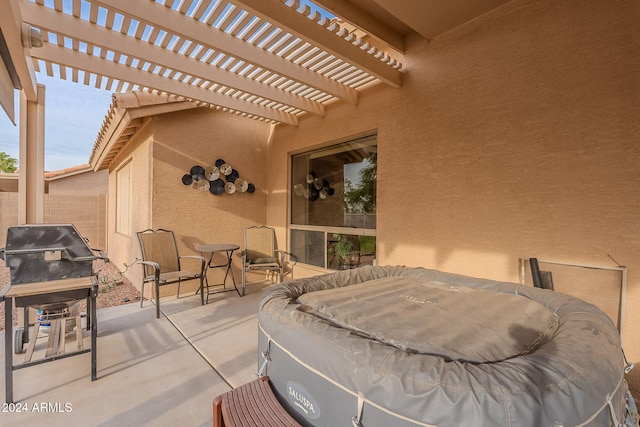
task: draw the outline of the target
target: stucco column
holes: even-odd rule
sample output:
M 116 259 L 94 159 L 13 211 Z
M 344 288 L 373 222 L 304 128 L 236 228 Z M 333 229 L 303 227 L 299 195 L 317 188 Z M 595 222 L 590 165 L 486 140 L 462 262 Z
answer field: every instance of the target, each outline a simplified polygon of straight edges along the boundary
M 34 223 L 42 223 L 44 218 L 44 119 L 45 97 L 45 85 L 37 85 L 37 102 L 28 101 L 24 91 L 21 92 L 20 104 L 19 155 L 18 224 Z

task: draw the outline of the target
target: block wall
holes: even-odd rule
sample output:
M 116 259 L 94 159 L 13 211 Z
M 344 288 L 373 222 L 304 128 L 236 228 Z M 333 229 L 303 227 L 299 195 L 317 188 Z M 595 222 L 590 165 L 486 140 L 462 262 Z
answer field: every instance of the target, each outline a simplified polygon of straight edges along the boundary
M 106 249 L 106 221 L 107 195 L 86 196 L 55 194 L 44 194 L 44 223 L 69 223 L 74 224 L 80 233 L 89 240 L 89 246 L 96 249 Z M 8 226 L 9 227 L 18 225 L 18 193 L 0 192 L 0 246 L 5 247 Z

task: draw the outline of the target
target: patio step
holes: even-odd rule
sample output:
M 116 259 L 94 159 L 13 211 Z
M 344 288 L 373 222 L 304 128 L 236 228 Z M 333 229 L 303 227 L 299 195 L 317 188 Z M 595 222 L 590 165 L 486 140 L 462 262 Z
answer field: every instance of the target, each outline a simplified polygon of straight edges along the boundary
M 216 397 L 213 402 L 213 427 L 242 427 L 246 426 L 269 427 L 301 427 L 280 404 L 273 392 L 269 383 L 269 376 L 264 376 Z

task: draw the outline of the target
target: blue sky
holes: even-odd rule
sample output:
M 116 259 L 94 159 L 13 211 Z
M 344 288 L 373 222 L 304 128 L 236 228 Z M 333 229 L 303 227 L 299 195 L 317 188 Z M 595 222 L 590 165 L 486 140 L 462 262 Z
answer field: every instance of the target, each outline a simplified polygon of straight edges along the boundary
M 52 171 L 88 163 L 89 157 L 94 143 L 110 104 L 112 92 L 57 78 L 51 78 L 38 72 L 36 78 L 39 84 L 45 84 L 45 170 Z M 1 109 L 0 111 L 0 150 L 5 152 L 17 159 L 19 151 L 19 127 L 13 125 Z M 19 116 L 19 99 L 16 90 L 16 116 Z

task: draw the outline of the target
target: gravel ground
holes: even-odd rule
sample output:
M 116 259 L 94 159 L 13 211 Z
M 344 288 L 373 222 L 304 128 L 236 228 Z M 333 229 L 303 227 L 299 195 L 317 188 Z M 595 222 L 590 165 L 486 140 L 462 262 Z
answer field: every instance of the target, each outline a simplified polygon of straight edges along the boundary
M 111 263 L 106 263 L 101 260 L 95 260 L 93 266 L 94 272 L 98 273 L 99 283 L 99 293 L 97 299 L 97 309 L 121 305 L 139 301 L 140 297 L 140 293 L 128 279 L 120 274 L 119 270 Z M 9 283 L 9 279 L 10 273 L 3 260 L 0 259 L 0 289 Z M 0 306 L 0 330 L 4 330 L 4 302 Z M 13 325 L 17 324 L 17 310 L 13 310 Z M 82 312 L 86 306 L 86 302 L 80 302 Z

